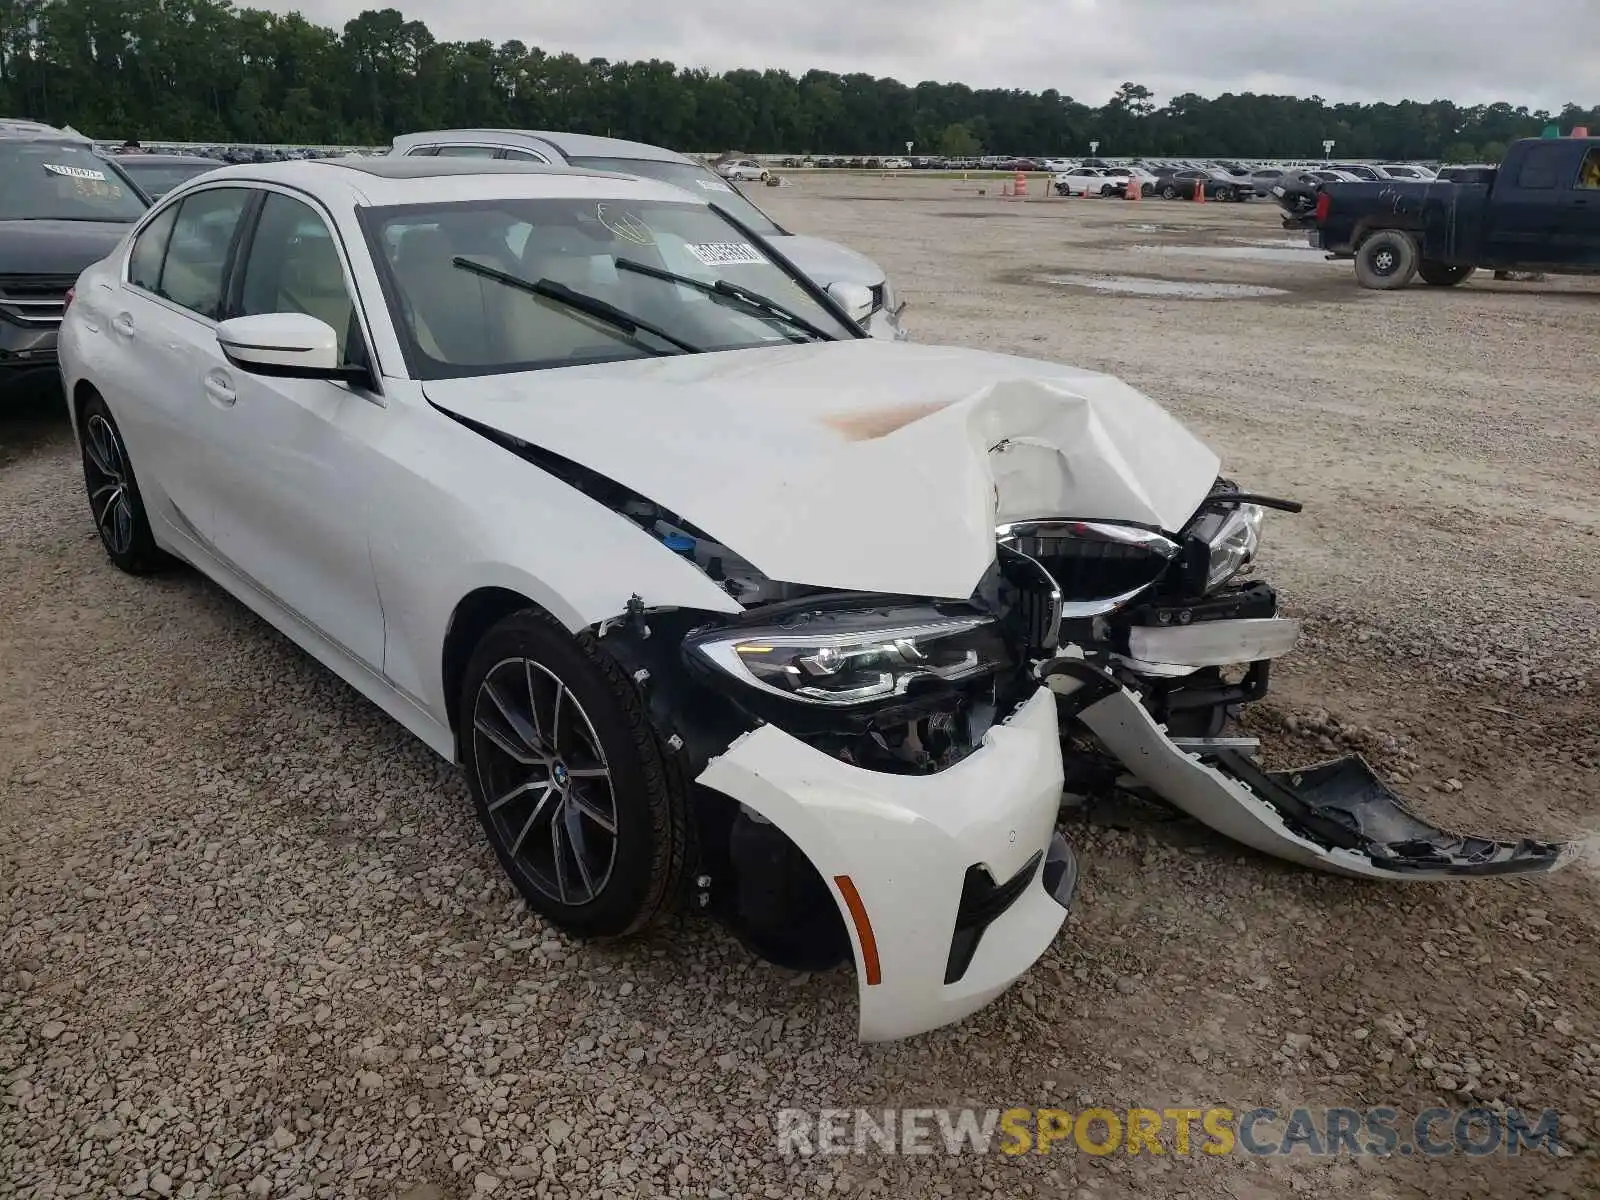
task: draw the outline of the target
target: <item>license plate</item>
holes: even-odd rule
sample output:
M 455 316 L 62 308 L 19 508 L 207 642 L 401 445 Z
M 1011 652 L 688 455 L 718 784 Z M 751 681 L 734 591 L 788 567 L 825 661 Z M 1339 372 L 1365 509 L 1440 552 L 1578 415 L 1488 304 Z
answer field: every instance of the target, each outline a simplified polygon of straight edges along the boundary
M 1274 185 L 1271 190 L 1273 195 L 1280 198 L 1285 195 L 1285 188 L 1281 185 Z

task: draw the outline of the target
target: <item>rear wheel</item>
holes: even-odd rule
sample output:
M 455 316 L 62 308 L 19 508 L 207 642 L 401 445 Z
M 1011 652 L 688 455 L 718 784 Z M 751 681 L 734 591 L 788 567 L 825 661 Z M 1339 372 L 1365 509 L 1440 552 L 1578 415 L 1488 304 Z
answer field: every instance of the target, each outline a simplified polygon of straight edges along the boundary
M 623 936 L 645 927 L 675 893 L 683 867 L 687 835 L 683 796 L 670 778 L 657 740 L 644 714 L 637 691 L 619 665 L 588 634 L 573 635 L 548 616 L 531 608 L 504 618 L 483 637 L 467 666 L 460 700 L 458 738 L 467 779 L 481 823 L 501 864 L 532 909 L 577 937 Z
M 1428 285 L 1442 287 L 1452 287 L 1463 283 L 1475 273 L 1476 268 L 1469 266 L 1454 266 L 1431 261 L 1422 261 L 1418 268 L 1418 276 Z
M 1170 184 L 1163 187 L 1160 193 L 1163 199 L 1170 200 L 1176 199 L 1178 195 L 1177 189 Z
M 1355 269 L 1358 280 L 1363 287 L 1379 290 L 1392 290 L 1405 287 L 1418 272 L 1418 247 L 1410 234 L 1399 230 L 1382 230 L 1368 236 L 1357 249 L 1355 256 Z
M 109 558 L 120 569 L 131 574 L 147 574 L 171 565 L 174 560 L 156 545 L 130 459 L 115 420 L 102 397 L 93 394 L 80 412 L 80 431 L 84 480 L 96 531 Z

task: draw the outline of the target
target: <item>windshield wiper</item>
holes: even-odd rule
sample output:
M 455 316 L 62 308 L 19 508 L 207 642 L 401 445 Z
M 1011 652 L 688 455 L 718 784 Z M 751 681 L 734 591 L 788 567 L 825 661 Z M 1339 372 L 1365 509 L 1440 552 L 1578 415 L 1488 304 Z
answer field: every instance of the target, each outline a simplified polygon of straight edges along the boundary
M 721 279 L 709 284 L 702 280 L 630 259 L 615 258 L 616 267 L 665 281 L 685 285 L 712 297 L 738 301 L 750 308 L 782 320 L 818 340 L 839 340 L 802 316 L 762 294 Z
M 682 339 L 601 299 L 576 290 L 556 281 L 545 279 L 530 281 L 461 256 L 454 256 L 451 265 L 527 293 L 556 301 L 634 336 L 642 332 L 658 338 L 686 353 L 704 353 L 703 348 Z M 650 348 L 657 355 L 668 352 Z

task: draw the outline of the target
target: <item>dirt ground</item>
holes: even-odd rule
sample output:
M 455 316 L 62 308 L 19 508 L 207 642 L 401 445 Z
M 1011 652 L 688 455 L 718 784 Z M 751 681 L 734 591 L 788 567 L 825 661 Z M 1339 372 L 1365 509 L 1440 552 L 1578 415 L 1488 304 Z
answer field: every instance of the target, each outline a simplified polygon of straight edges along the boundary
M 850 974 L 798 977 L 757 965 L 718 931 L 690 922 L 623 949 L 566 942 L 527 913 L 498 874 L 454 774 L 236 603 L 191 574 L 134 581 L 106 564 L 90 527 L 68 430 L 52 404 L 0 412 L 0 1195 L 501 1196 L 924 1196 L 1510 1198 L 1600 1195 L 1600 957 L 1596 951 L 1600 853 L 1551 878 L 1405 887 L 1368 885 L 1296 871 L 1139 806 L 1097 810 L 1072 828 L 1085 872 L 1078 908 L 1052 950 L 1017 988 L 963 1025 L 890 1046 L 857 1045 Z M 1148 392 L 1194 426 L 1249 489 L 1304 501 L 1303 515 L 1270 514 L 1261 568 L 1309 630 L 1251 721 L 1283 760 L 1357 748 L 1434 819 L 1478 832 L 1600 839 L 1600 340 L 1600 281 L 1494 282 L 1376 294 L 1282 234 L 1273 205 L 999 199 L 961 181 L 836 176 L 751 193 L 791 228 L 846 241 L 884 264 L 901 293 L 912 335 L 1104 369 Z M 772 1131 L 779 1108 L 1394 1108 L 1403 1123 L 1432 1106 L 1561 1111 L 1561 1155 L 1205 1156 L 1108 1154 L 781 1157 Z

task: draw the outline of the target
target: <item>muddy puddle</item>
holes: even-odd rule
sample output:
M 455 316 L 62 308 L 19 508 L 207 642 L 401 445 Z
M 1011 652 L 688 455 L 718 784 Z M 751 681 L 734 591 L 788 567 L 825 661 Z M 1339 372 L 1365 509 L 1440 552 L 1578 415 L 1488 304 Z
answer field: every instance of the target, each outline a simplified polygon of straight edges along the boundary
M 1255 298 L 1289 294 L 1283 289 L 1263 286 L 1229 283 L 1171 280 L 1122 275 L 1048 274 L 1036 276 L 1038 281 L 1052 286 L 1078 288 L 1108 294 L 1201 300 Z

